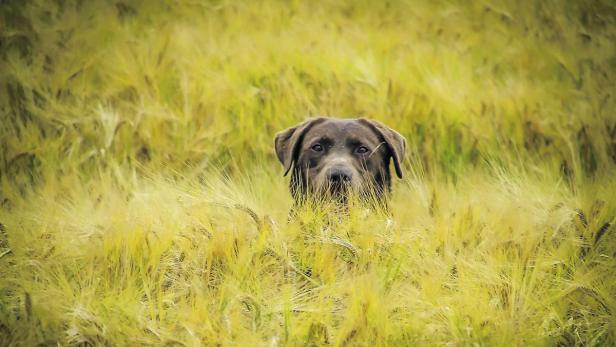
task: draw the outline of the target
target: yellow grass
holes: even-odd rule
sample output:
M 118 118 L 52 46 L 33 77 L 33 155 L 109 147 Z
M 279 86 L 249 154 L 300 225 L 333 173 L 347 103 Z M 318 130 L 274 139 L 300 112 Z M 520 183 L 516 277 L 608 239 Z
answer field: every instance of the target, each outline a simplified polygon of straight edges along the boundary
M 287 1 L 34 1 L 0 4 L 0 345 L 361 345 L 487 345 L 491 346 L 616 345 L 616 238 L 613 225 L 616 214 L 616 44 L 616 7 L 611 1 L 438 1 L 387 2 Z M 312 115 L 376 118 L 404 134 L 408 140 L 405 178 L 394 182 L 390 213 L 352 205 L 348 214 L 332 214 L 326 206 L 313 206 L 288 219 L 292 201 L 273 149 L 273 134 Z

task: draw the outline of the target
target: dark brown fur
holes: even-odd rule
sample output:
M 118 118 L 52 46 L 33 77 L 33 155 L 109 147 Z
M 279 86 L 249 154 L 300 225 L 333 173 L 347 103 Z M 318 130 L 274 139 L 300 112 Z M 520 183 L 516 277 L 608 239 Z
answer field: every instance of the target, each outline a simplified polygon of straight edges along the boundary
M 382 201 L 391 188 L 391 176 L 388 163 L 393 159 L 396 175 L 402 179 L 402 162 L 405 153 L 406 141 L 404 137 L 395 131 L 376 121 L 367 119 L 343 119 L 322 117 L 311 119 L 278 133 L 275 138 L 275 147 L 277 155 L 284 167 L 285 175 L 292 170 L 290 190 L 297 203 L 309 196 L 345 198 L 349 190 L 354 190 L 360 197 L 373 196 Z

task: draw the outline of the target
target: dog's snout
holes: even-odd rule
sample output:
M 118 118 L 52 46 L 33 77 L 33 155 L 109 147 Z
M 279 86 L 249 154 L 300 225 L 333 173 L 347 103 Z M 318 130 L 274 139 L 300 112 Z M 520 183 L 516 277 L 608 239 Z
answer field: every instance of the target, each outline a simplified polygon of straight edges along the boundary
M 331 183 L 347 183 L 351 181 L 352 176 L 352 172 L 350 169 L 342 167 L 338 167 L 340 168 L 332 168 L 328 173 L 328 178 Z

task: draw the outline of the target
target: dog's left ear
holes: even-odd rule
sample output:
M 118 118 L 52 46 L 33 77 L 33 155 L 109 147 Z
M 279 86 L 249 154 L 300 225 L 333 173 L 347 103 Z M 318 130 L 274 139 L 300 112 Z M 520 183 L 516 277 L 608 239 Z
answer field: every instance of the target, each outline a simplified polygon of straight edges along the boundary
M 313 126 L 325 120 L 325 118 L 312 118 L 294 127 L 289 128 L 276 134 L 275 139 L 275 150 L 278 158 L 283 165 L 285 170 L 284 175 L 286 176 L 290 169 L 294 161 L 296 161 L 299 153 L 299 147 L 302 141 L 304 134 Z
M 394 161 L 394 166 L 398 177 L 402 179 L 403 175 L 401 164 L 404 158 L 406 147 L 406 139 L 401 134 L 377 121 L 369 119 L 362 118 L 358 120 L 372 129 L 386 144 Z

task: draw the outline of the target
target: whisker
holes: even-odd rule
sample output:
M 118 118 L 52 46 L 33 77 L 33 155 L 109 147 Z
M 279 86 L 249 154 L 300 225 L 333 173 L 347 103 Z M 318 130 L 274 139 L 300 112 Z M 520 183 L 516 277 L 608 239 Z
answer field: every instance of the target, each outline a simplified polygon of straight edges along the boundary
M 377 150 L 378 150 L 380 146 L 386 143 L 387 142 L 381 142 L 380 144 L 379 142 L 379 146 L 378 144 L 374 149 L 368 156 L 369 159 Z

